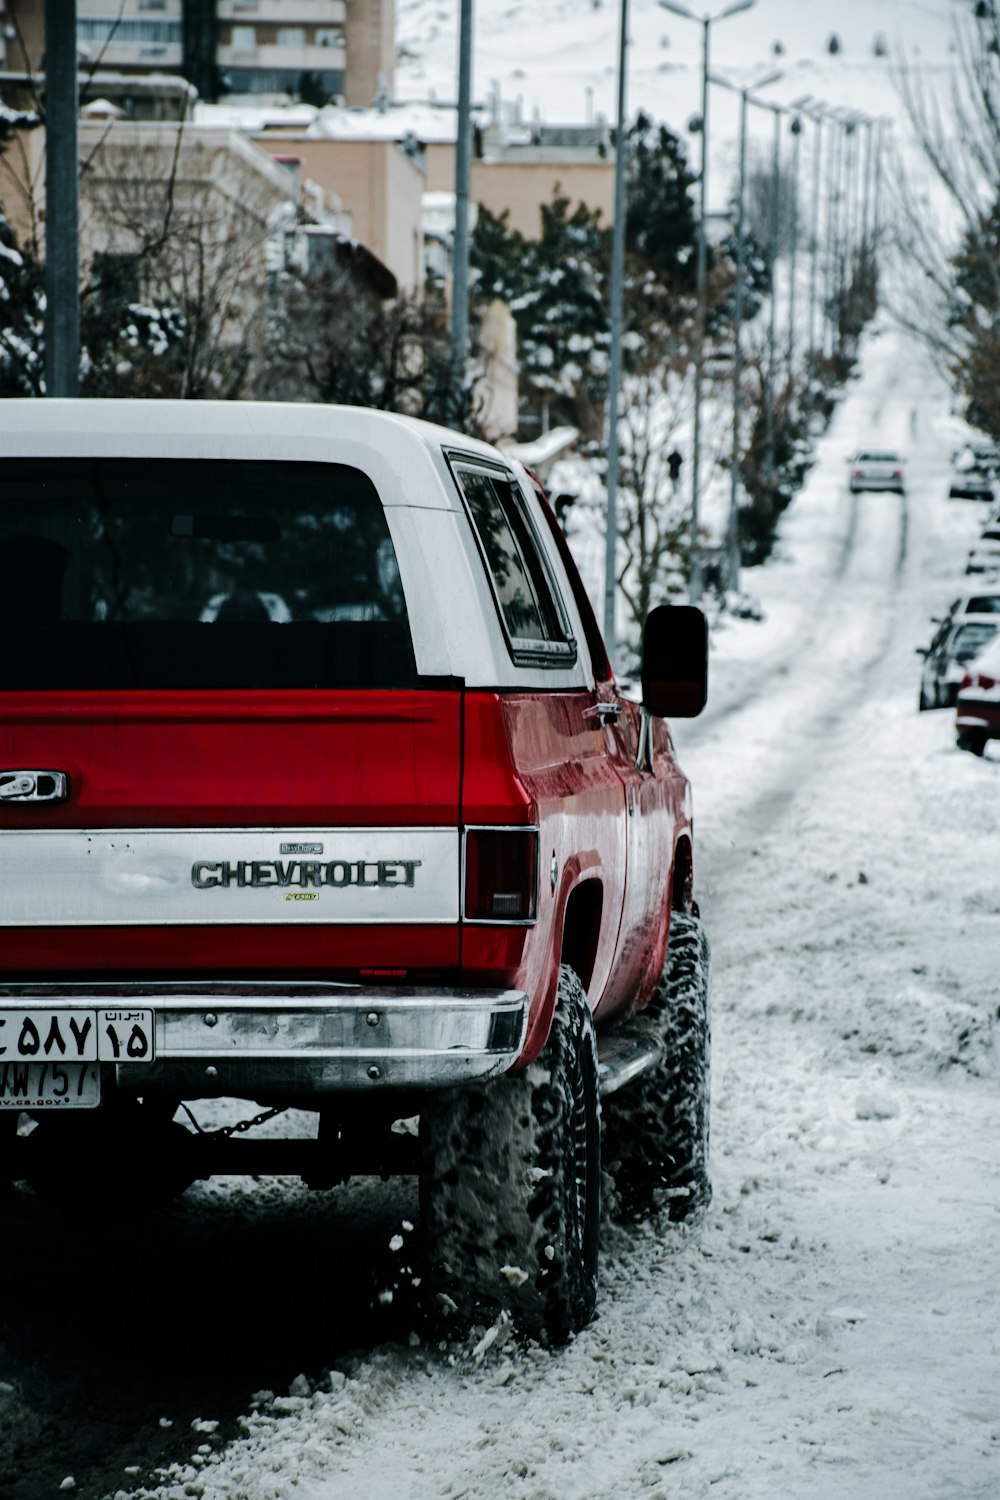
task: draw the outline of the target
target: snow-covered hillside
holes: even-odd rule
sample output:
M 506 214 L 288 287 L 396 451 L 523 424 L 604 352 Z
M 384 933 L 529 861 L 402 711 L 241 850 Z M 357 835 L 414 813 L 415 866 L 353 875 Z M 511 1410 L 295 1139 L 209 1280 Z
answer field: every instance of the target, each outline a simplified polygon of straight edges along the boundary
M 900 109 L 891 76 L 892 58 L 918 56 L 925 69 L 947 67 L 954 18 L 966 12 L 965 0 L 842 0 L 834 7 L 825 0 L 759 0 L 753 9 L 720 22 L 712 28 L 712 67 L 741 85 L 778 66 L 785 77 L 767 93 L 776 103 L 790 102 L 808 93 L 832 106 L 848 105 L 874 117 L 896 117 Z M 549 123 L 581 122 L 593 112 L 615 119 L 619 11 L 610 0 L 476 0 L 473 97 L 484 104 L 496 95 L 528 120 L 536 113 Z M 701 27 L 659 7 L 655 0 L 630 0 L 628 104 L 630 114 L 642 109 L 680 133 L 700 107 Z M 458 6 L 437 0 L 400 0 L 397 31 L 400 51 L 397 98 L 454 100 L 456 92 Z M 713 154 L 721 168 L 732 164 L 735 134 L 735 101 L 715 89 L 711 101 Z M 874 41 L 881 34 L 890 48 L 888 57 L 873 56 Z M 730 185 L 717 172 L 718 202 L 724 202 Z M 834 57 L 826 49 L 834 33 L 841 49 Z

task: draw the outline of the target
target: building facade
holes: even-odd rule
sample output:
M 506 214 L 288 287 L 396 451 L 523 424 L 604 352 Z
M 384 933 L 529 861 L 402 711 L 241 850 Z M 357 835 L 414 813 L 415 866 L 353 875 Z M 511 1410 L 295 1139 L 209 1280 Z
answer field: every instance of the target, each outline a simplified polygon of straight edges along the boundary
M 292 95 L 320 105 L 334 99 L 365 106 L 392 93 L 395 56 L 395 0 L 77 0 L 77 35 L 83 66 L 129 73 L 160 72 L 181 74 L 198 89 L 201 99 L 213 100 L 222 95 Z M 9 72 L 38 72 L 44 55 L 44 0 L 0 0 L 4 53 L 2 67 Z

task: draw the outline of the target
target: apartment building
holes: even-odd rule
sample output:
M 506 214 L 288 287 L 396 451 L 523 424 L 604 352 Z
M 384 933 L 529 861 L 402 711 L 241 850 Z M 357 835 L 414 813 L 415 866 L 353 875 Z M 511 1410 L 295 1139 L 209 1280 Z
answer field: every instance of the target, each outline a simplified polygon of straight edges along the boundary
M 182 74 L 208 101 L 223 95 L 295 95 L 319 104 L 338 98 L 350 105 L 367 105 L 391 93 L 394 80 L 395 44 L 395 0 L 77 0 L 77 35 L 84 66 L 127 73 L 161 72 Z M 7 72 L 38 71 L 44 51 L 44 0 L 0 0 L 6 44 L 3 66 Z

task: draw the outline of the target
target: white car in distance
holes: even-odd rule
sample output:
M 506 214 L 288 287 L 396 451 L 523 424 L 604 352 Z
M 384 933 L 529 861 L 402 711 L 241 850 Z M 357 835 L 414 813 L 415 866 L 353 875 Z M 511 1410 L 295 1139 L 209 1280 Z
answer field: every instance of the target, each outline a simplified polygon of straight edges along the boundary
M 848 460 L 851 465 L 849 487 L 852 494 L 865 490 L 887 490 L 905 494 L 904 464 L 901 455 L 895 451 L 886 449 L 865 449 L 857 452 Z

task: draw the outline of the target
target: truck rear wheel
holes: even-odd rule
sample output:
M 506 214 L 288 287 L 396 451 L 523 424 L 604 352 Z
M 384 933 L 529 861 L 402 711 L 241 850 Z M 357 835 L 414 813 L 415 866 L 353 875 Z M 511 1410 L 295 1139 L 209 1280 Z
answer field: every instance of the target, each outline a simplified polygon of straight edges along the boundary
M 77 1117 L 43 1118 L 22 1144 L 20 1175 L 38 1194 L 78 1222 L 94 1225 L 121 1223 L 142 1215 L 181 1194 L 196 1178 L 191 1151 L 192 1136 L 183 1126 L 170 1120 L 171 1108 L 131 1099 L 117 1099 L 99 1110 L 73 1112 Z
M 674 1221 L 690 1220 L 705 1208 L 712 1198 L 709 1171 L 710 1034 L 709 1015 L 709 949 L 703 926 L 695 914 L 672 912 L 667 960 L 659 985 L 637 1023 L 663 1045 L 660 1063 L 607 1098 L 604 1104 L 604 1160 L 615 1183 L 621 1216 L 635 1220 L 662 1206 Z
M 969 730 L 961 730 L 957 732 L 956 747 L 960 750 L 966 751 L 981 758 L 984 754 L 988 736 L 981 731 Z
M 572 969 L 562 966 L 552 1032 L 540 1057 L 519 1074 L 431 1098 L 421 1117 L 421 1214 L 428 1261 L 432 1316 L 449 1311 L 465 1324 L 507 1308 L 523 1330 L 559 1345 L 590 1321 L 596 1305 L 600 1218 L 600 1107 L 594 1027 L 583 987 Z

